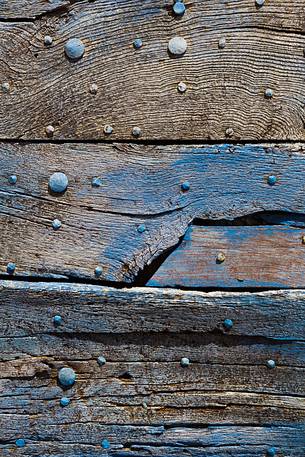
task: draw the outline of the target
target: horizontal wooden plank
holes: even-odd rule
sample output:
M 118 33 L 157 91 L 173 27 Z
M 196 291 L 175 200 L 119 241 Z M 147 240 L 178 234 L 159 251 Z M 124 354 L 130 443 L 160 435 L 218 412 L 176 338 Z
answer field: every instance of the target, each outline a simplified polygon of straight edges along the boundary
M 118 457 L 137 457 L 148 455 L 181 457 L 186 452 L 191 457 L 237 455 L 241 457 L 263 456 L 273 445 L 280 454 L 301 457 L 304 449 L 305 403 L 304 313 L 305 291 L 283 291 L 254 293 L 208 293 L 144 288 L 114 289 L 86 285 L 0 281 L 0 455 L 68 457 L 104 455 L 100 443 L 104 438 L 110 441 L 109 454 Z M 59 368 L 72 367 L 76 374 L 76 383 L 64 391 L 57 380 Z M 234 327 L 226 333 L 222 326 L 223 319 L 228 316 L 234 319 Z M 58 403 L 63 395 L 71 399 L 70 404 L 64 408 Z M 62 316 L 62 325 L 54 326 L 52 320 L 55 313 Z M 184 369 L 180 364 L 181 357 L 189 357 L 190 365 Z M 16 438 L 25 438 L 25 447 L 16 449 Z M 276 368 L 270 369 L 265 365 L 268 359 L 276 360 Z M 99 367 L 97 359 L 102 354 L 107 362 Z
M 134 126 L 141 129 L 141 140 L 222 140 L 226 138 L 249 140 L 265 139 L 276 140 L 304 140 L 304 95 L 304 23 L 303 4 L 301 0 L 268 2 L 261 8 L 257 8 L 254 1 L 188 2 L 186 14 L 178 20 L 171 12 L 172 1 L 121 0 L 114 4 L 109 0 L 97 0 L 93 2 L 74 2 L 69 10 L 31 22 L 1 22 L 0 27 L 0 71 L 2 88 L 0 110 L 0 137 L 14 139 L 20 138 L 33 139 L 47 138 L 46 128 L 51 125 L 54 129 L 53 139 L 132 139 Z M 69 38 L 80 38 L 85 46 L 85 54 L 78 62 L 71 62 L 65 57 L 64 46 Z M 23 6 L 17 14 L 14 1 L 11 9 L 6 1 L 3 16 L 12 17 L 52 9 L 58 3 L 42 5 L 38 0 L 35 7 Z M 168 41 L 175 36 L 183 36 L 189 44 L 185 55 L 177 59 L 168 54 Z M 133 40 L 140 37 L 144 46 L 136 51 L 133 47 Z M 176 86 L 182 81 L 188 86 L 186 92 L 180 94 Z M 44 40 L 45 35 L 53 37 L 53 45 L 45 46 Z M 113 126 L 113 133 L 107 136 L 104 131 L 105 124 Z M 273 98 L 265 97 L 266 88 L 273 91 Z M 226 46 L 220 49 L 218 41 L 226 38 Z M 97 90 L 89 91 L 92 84 L 97 85 Z
M 5 275 L 8 262 L 16 263 L 15 275 L 72 277 L 123 282 L 132 282 L 144 268 L 168 249 L 175 246 L 186 231 L 193 218 L 212 219 L 229 219 L 262 211 L 288 211 L 304 215 L 305 201 L 305 190 L 300 174 L 305 168 L 305 157 L 300 146 L 287 145 L 268 147 L 252 145 L 242 146 L 170 146 L 63 144 L 11 144 L 1 143 L 0 148 L 0 219 L 2 229 L 0 239 L 0 270 Z M 65 173 L 69 182 L 67 190 L 64 194 L 51 194 L 48 188 L 49 177 L 55 172 Z M 57 219 L 63 224 L 59 230 L 53 230 L 51 222 Z M 269 175 L 278 177 L 274 186 L 268 184 Z M 94 177 L 100 178 L 100 187 L 91 186 Z M 17 176 L 16 185 L 9 182 L 9 176 Z M 182 191 L 182 183 L 189 183 L 189 190 Z M 296 244 L 296 255 L 302 252 L 302 246 Z M 102 268 L 101 274 L 95 275 L 96 266 Z
M 209 287 L 218 288 L 253 288 L 258 287 L 281 288 L 302 288 L 304 284 L 305 268 L 305 247 L 303 242 L 304 230 L 280 226 L 215 226 L 209 227 L 191 226 L 180 245 L 163 263 L 147 284 L 148 286 L 171 287 L 180 286 L 184 287 L 205 288 Z
M 186 292 L 174 289 L 162 290 L 151 288 L 114 289 L 97 286 L 62 283 L 49 284 L 7 281 L 1 281 L 0 333 L 2 337 L 25 337 L 54 332 L 53 315 L 62 314 L 64 324 L 56 329 L 56 333 L 79 333 L 84 334 L 99 333 L 116 334 L 140 332 L 183 332 L 206 333 L 214 331 L 224 332 L 223 321 L 228 317 L 236 323 L 230 331 L 230 335 L 244 335 L 277 339 L 285 339 L 304 340 L 305 333 L 304 324 L 304 314 L 305 298 L 304 291 L 280 291 L 253 293 L 221 292 L 206 293 L 193 291 Z
M 19 0 L 1 0 L 0 11 L 0 20 L 17 19 L 21 20 L 24 19 L 40 19 L 44 15 L 52 15 L 55 13 L 62 13 L 64 7 L 67 11 L 71 2 L 68 0 L 25 0 L 27 1 Z

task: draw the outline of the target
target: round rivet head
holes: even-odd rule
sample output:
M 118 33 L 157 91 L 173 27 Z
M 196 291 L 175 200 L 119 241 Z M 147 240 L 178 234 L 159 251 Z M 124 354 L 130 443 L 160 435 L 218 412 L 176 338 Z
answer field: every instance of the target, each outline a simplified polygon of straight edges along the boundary
M 233 329 L 232 328 L 234 324 L 232 320 L 230 319 L 225 319 L 223 323 L 224 328 L 227 330 Z
M 55 326 L 58 326 L 62 324 L 62 317 L 59 315 L 55 315 L 53 318 L 53 322 Z
M 92 187 L 100 187 L 102 186 L 102 182 L 101 178 L 97 177 L 94 178 L 93 177 L 91 183 Z
M 184 357 L 182 359 L 181 357 L 180 363 L 181 367 L 185 368 L 189 366 L 190 364 L 190 360 L 188 358 Z
M 60 401 L 60 405 L 63 407 L 65 407 L 69 405 L 70 401 L 70 399 L 66 397 L 62 397 Z
M 136 49 L 140 49 L 143 45 L 143 44 L 142 40 L 138 38 L 139 39 L 135 39 L 133 42 L 133 47 Z
M 181 16 L 185 13 L 186 9 L 185 5 L 184 5 L 183 1 L 175 1 L 175 4 L 173 6 L 173 10 L 175 14 Z
M 85 47 L 83 43 L 80 39 L 74 38 L 68 40 L 64 47 L 65 53 L 67 57 L 71 60 L 76 60 L 80 59 L 83 55 L 85 51 Z
M 269 99 L 273 97 L 273 90 L 271 88 L 267 88 L 265 91 L 265 97 Z
M 234 130 L 232 128 L 228 128 L 225 133 L 226 133 L 227 138 L 228 137 L 232 137 L 234 134 Z
M 94 83 L 90 85 L 89 92 L 94 95 L 97 94 L 98 90 L 98 88 L 97 84 Z
M 57 219 L 55 219 L 54 221 L 53 219 L 52 226 L 55 231 L 60 229 L 62 225 L 61 221 Z
M 1 86 L 2 92 L 7 93 L 9 93 L 10 89 L 10 84 L 7 82 L 3 82 Z
M 49 188 L 51 192 L 57 193 L 61 193 L 65 192 L 68 186 L 68 179 L 66 175 L 64 173 L 60 172 L 56 172 L 50 176 L 49 181 Z
M 6 269 L 8 274 L 12 275 L 12 273 L 13 275 L 16 269 L 16 264 L 11 262 L 10 261 L 7 265 L 7 268 Z
M 271 175 L 271 176 L 268 177 L 268 184 L 271 186 L 275 185 L 277 181 L 277 180 L 276 176 Z
M 71 368 L 63 368 L 59 370 L 58 376 L 58 380 L 60 384 L 64 387 L 70 387 L 74 384 L 76 380 L 76 376 L 75 371 Z
M 226 259 L 226 257 L 224 253 L 221 252 L 217 254 L 216 258 L 216 262 L 219 263 L 223 263 Z
M 48 35 L 44 37 L 44 43 L 46 46 L 50 46 L 53 42 L 53 40 L 51 36 Z
M 266 450 L 268 451 L 266 453 L 267 457 L 275 457 L 276 453 L 276 449 L 273 447 L 270 448 Z
M 267 367 L 270 369 L 274 369 L 276 366 L 276 362 L 273 360 L 268 360 L 266 363 Z
M 15 442 L 16 446 L 19 447 L 25 447 L 26 442 L 25 441 L 24 439 L 20 438 L 21 439 L 17 439 Z
M 177 90 L 181 93 L 182 93 L 186 92 L 187 88 L 187 86 L 184 82 L 180 81 L 182 82 L 179 82 L 177 86 Z
M 15 175 L 10 175 L 8 179 L 9 183 L 13 185 L 17 183 L 17 176 Z
M 187 48 L 187 43 L 185 39 L 177 36 L 171 39 L 168 44 L 168 49 L 171 54 L 176 56 L 180 56 L 184 54 L 186 52 Z
M 112 134 L 113 132 L 113 127 L 109 125 L 105 125 L 104 128 L 104 133 L 108 135 Z
M 95 268 L 95 275 L 96 277 L 100 277 L 101 276 L 103 272 L 102 267 L 99 266 Z
M 45 129 L 46 134 L 48 137 L 52 137 L 53 136 L 55 132 L 55 128 L 51 125 L 48 125 Z
M 186 181 L 182 183 L 181 186 L 182 191 L 184 191 L 185 192 L 190 190 L 190 183 L 187 181 Z
M 137 229 L 138 233 L 144 233 L 146 230 L 146 228 L 145 224 L 142 224 L 138 226 Z
M 99 356 L 97 359 L 97 361 L 98 365 L 102 366 L 106 364 L 106 360 L 104 356 Z
M 224 49 L 226 45 L 226 38 L 223 37 L 219 39 L 218 44 L 219 49 Z
M 265 0 L 255 0 L 255 4 L 259 7 L 263 6 L 265 2 Z
M 141 135 L 141 129 L 138 127 L 134 127 L 132 130 L 132 132 L 133 136 L 138 137 Z
M 103 439 L 101 442 L 101 447 L 104 449 L 109 449 L 110 447 L 110 443 L 107 439 Z

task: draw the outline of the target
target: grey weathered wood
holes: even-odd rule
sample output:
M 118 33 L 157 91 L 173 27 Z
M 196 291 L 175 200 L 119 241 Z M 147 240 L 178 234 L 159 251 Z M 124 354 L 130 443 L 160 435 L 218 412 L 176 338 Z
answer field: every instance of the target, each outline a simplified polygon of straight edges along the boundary
M 149 455 L 178 457 L 186 453 L 195 457 L 203 455 L 227 457 L 233 454 L 242 457 L 263 456 L 269 447 L 275 446 L 280 455 L 303 456 L 305 414 L 304 351 L 305 333 L 303 324 L 305 291 L 283 291 L 256 293 L 209 293 L 137 288 L 120 290 L 86 285 L 1 281 L 0 300 L 0 447 L 2 455 L 9 457 L 13 452 L 21 456 L 49 455 L 53 457 L 92 456 L 104 455 L 99 443 L 106 437 L 111 443 L 109 455 L 137 457 Z M 76 384 L 65 392 L 57 383 L 58 368 L 72 366 L 77 374 Z M 235 324 L 231 332 L 224 332 L 220 324 L 224 317 L 233 317 Z M 26 440 L 26 447 L 16 451 L 14 441 L 21 436 Z M 71 404 L 64 409 L 58 405 L 63 394 L 71 398 Z M 62 325 L 54 328 L 52 318 L 55 313 L 63 317 Z M 182 356 L 190 357 L 191 365 L 183 369 L 179 363 Z M 96 359 L 102 353 L 108 360 L 103 367 L 98 366 Z M 273 371 L 266 367 L 266 359 L 276 360 L 277 366 Z
M 43 17 L 43 15 L 49 15 L 51 16 L 56 13 L 60 14 L 64 11 L 68 11 L 68 7 L 72 2 L 68 0 L 5 0 L 1 0 L 0 5 L 0 20 L 11 20 L 16 19 L 20 20 L 25 19 L 39 19 Z
M 94 2 L 77 2 L 69 8 L 33 22 L 0 23 L 0 80 L 11 85 L 10 93 L 1 93 L 0 116 L 0 138 L 46 138 L 45 127 L 51 124 L 55 127 L 54 139 L 109 139 L 102 130 L 106 124 L 111 124 L 114 129 L 111 139 L 132 139 L 132 127 L 139 126 L 142 131 L 141 139 L 154 140 L 210 139 L 221 140 L 226 138 L 241 139 L 304 140 L 304 75 L 304 23 L 303 4 L 302 0 L 269 2 L 259 10 L 253 1 L 228 2 L 224 1 L 190 2 L 185 15 L 179 20 L 171 15 L 172 0 L 166 2 L 134 0 L 98 0 Z M 38 2 L 18 8 L 15 0 L 10 7 L 6 1 L 2 17 L 32 16 L 54 8 L 57 4 Z M 63 51 L 65 42 L 72 37 L 81 38 L 86 46 L 85 56 L 78 62 L 68 62 Z M 182 35 L 188 41 L 188 50 L 182 58 L 175 59 L 170 57 L 167 50 L 168 41 L 175 35 Z M 133 40 L 138 36 L 143 39 L 144 47 L 137 51 L 132 48 Z M 178 93 L 177 85 L 182 79 L 189 88 L 185 94 Z M 47 48 L 42 41 L 46 34 L 53 36 L 53 45 Z M 271 88 L 275 94 L 270 101 L 264 97 L 265 88 Z M 95 96 L 88 92 L 92 83 L 99 85 Z M 218 49 L 218 40 L 224 37 L 227 43 L 224 49 Z
M 194 218 L 211 219 L 232 219 L 236 217 L 262 211 L 289 211 L 303 214 L 305 206 L 305 193 L 301 171 L 305 169 L 305 157 L 300 146 L 283 145 L 279 147 L 248 146 L 169 146 L 66 144 L 11 144 L 1 143 L 0 148 L 0 218 L 1 226 L 0 249 L 0 269 L 5 274 L 7 262 L 16 262 L 16 275 L 53 276 L 66 276 L 78 278 L 94 279 L 94 269 L 100 265 L 103 269 L 100 280 L 132 282 L 142 269 L 171 247 L 175 246 Z M 48 193 L 48 182 L 50 175 L 57 171 L 65 172 L 70 182 L 67 192 L 59 196 Z M 101 177 L 102 185 L 98 189 L 91 186 L 91 179 L 97 176 Z M 268 185 L 267 179 L 270 174 L 277 176 L 278 181 L 275 186 Z M 60 230 L 54 231 L 51 224 L 54 219 L 63 221 Z M 188 192 L 181 192 L 181 184 L 187 180 L 191 186 Z M 14 174 L 18 178 L 16 186 L 9 184 L 8 177 Z M 146 227 L 145 233 L 138 233 L 137 228 L 144 223 Z M 295 244 L 296 254 L 302 252 L 302 246 Z
M 304 230 L 280 226 L 249 226 L 201 227 L 195 226 L 190 228 L 178 248 L 166 259 L 148 282 L 148 286 L 171 287 L 181 286 L 186 287 L 205 288 L 209 287 L 220 288 L 248 288 L 261 287 L 278 288 L 285 287 L 300 288 L 304 287 L 305 267 L 305 247 L 303 242 Z M 219 255 L 225 255 L 225 260 L 221 263 L 217 259 Z

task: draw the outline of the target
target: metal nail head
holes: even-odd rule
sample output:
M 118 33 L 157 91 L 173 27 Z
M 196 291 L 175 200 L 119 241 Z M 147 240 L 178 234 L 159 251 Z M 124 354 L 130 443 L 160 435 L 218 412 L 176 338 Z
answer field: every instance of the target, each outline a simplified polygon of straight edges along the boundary
M 83 43 L 80 39 L 76 38 L 72 38 L 67 41 L 64 47 L 65 53 L 67 57 L 71 60 L 79 60 L 83 55 L 85 51 L 85 47 Z
M 50 176 L 49 181 L 49 188 L 51 192 L 57 193 L 61 193 L 65 192 L 68 186 L 68 179 L 66 175 L 64 173 L 60 172 L 55 172 Z
M 67 367 L 60 369 L 58 375 L 58 380 L 60 384 L 64 387 L 72 387 L 76 380 L 76 375 L 75 371 L 71 368 L 65 368 Z
M 181 56 L 186 53 L 187 48 L 187 44 L 186 40 L 182 37 L 176 36 L 169 41 L 168 45 L 168 49 L 171 54 L 175 56 Z

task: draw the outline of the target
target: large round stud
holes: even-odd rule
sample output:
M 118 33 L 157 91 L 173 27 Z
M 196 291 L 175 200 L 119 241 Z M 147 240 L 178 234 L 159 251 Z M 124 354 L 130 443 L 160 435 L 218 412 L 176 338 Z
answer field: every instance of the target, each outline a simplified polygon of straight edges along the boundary
M 67 41 L 64 47 L 65 53 L 68 58 L 72 60 L 76 60 L 80 59 L 83 55 L 85 51 L 85 47 L 83 43 L 80 39 L 76 38 L 72 38 Z
M 64 387 L 70 387 L 75 383 L 76 379 L 76 375 L 75 371 L 71 368 L 69 368 L 65 367 L 65 368 L 60 369 L 58 375 L 58 380 L 60 384 Z
M 66 175 L 64 173 L 60 172 L 56 172 L 51 175 L 49 179 L 49 188 L 51 192 L 57 193 L 61 193 L 65 192 L 68 186 L 68 179 Z

